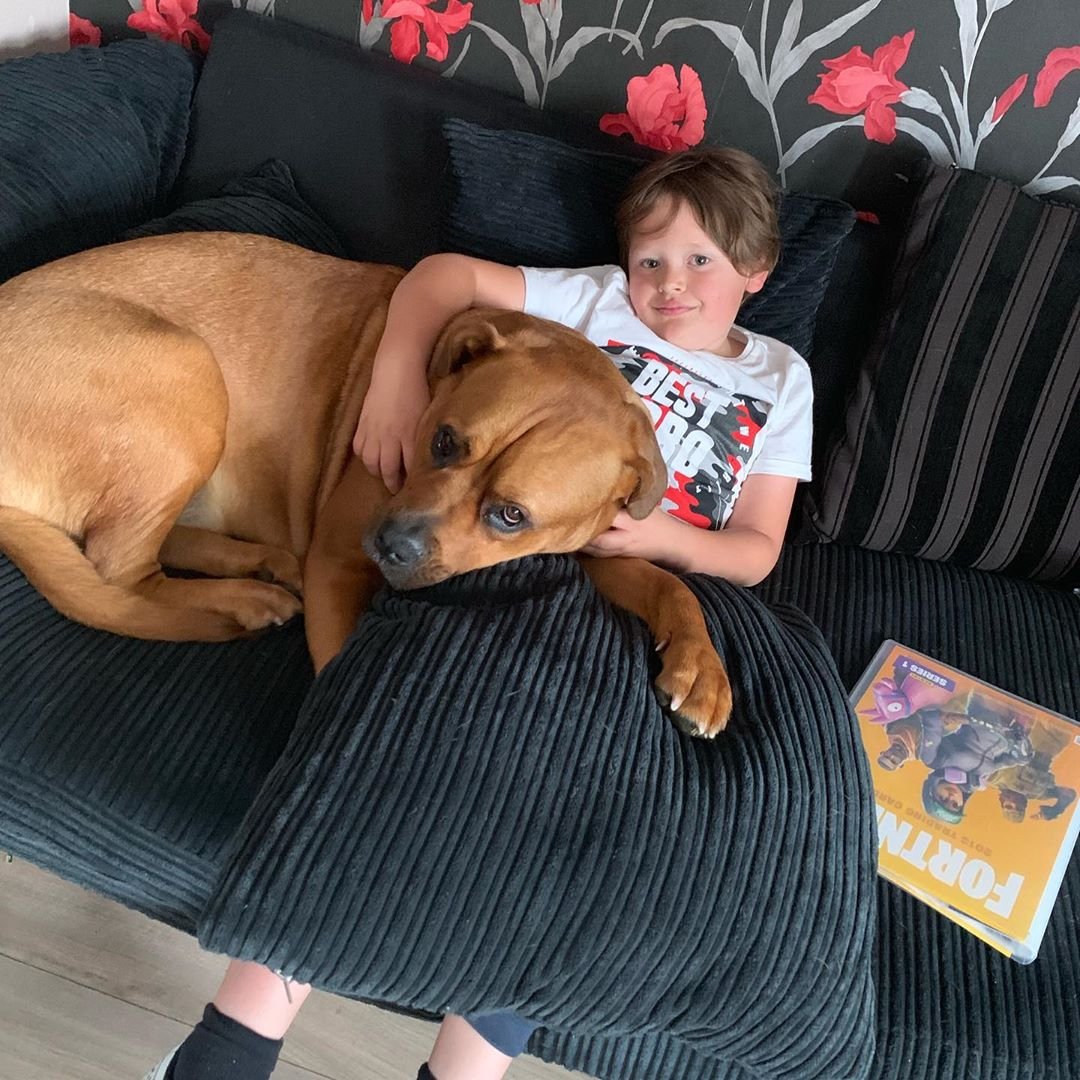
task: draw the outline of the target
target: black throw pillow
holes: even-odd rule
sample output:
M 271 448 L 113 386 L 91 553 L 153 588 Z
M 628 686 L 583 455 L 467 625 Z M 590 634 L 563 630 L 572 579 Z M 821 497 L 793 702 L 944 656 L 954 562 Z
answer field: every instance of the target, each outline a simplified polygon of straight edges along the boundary
M 513 1010 L 544 1023 L 530 1049 L 596 1076 L 691 1080 L 706 1077 L 840 1080 L 866 1077 L 873 1050 L 874 1000 L 870 971 L 876 865 L 873 804 L 868 765 L 845 693 L 818 631 L 794 609 L 764 607 L 745 590 L 700 574 L 687 578 L 731 675 L 735 703 L 733 723 L 714 741 L 687 738 L 662 714 L 651 683 L 655 652 L 643 623 L 601 599 L 576 559 L 537 555 L 408 592 L 383 590 L 309 693 L 292 738 L 238 831 L 198 930 L 207 949 L 262 963 L 335 992 L 429 1012 Z
M 185 147 L 196 69 L 190 54 L 178 46 L 154 40 L 118 42 L 101 49 L 83 48 L 64 54 L 42 54 L 5 61 L 0 69 L 0 281 L 80 250 L 110 242 L 129 227 L 164 209 L 179 171 Z
M 182 205 L 166 216 L 143 224 L 125 233 L 125 239 L 186 231 L 226 231 L 258 234 L 293 243 L 317 252 L 344 258 L 346 253 L 339 237 L 297 190 L 290 167 L 281 160 L 268 160 L 256 169 L 225 184 L 217 194 Z
M 615 209 L 630 180 L 647 158 L 583 149 L 553 138 L 517 131 L 494 130 L 452 118 L 442 126 L 449 146 L 453 184 L 444 213 L 443 248 L 507 264 L 546 267 L 580 267 L 620 262 L 614 226 Z M 855 222 L 855 210 L 839 200 L 798 193 L 783 193 L 779 208 L 783 254 L 763 289 L 744 303 L 738 322 L 748 330 L 782 340 L 805 357 L 811 353 L 818 308 L 827 288 L 839 248 Z

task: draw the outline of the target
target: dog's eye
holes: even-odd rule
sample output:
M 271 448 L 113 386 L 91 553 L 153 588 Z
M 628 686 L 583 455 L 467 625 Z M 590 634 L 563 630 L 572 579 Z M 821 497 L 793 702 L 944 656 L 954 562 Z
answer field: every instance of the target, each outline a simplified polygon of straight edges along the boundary
M 431 452 L 433 463 L 438 467 L 448 465 L 461 456 L 463 447 L 454 430 L 448 425 L 441 425 L 436 431 L 432 441 Z
M 521 508 L 512 504 L 501 504 L 489 507 L 485 514 L 488 524 L 499 531 L 506 532 L 517 531 L 526 526 L 529 520 L 525 511 Z

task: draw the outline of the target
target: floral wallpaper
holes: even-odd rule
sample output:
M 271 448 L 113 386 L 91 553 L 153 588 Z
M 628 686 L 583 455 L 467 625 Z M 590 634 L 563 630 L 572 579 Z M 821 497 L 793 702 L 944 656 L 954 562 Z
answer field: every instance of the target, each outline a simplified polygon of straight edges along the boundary
M 891 212 L 912 158 L 927 157 L 1015 180 L 1031 193 L 1080 202 L 1080 23 L 1071 0 L 766 0 L 230 0 L 72 0 L 71 41 L 92 46 L 123 36 L 153 33 L 202 53 L 211 47 L 214 21 L 230 5 L 297 22 L 417 64 L 521 98 L 537 107 L 586 116 L 615 137 L 671 151 L 706 141 L 743 146 L 771 166 L 785 187 L 844 196 L 871 216 Z

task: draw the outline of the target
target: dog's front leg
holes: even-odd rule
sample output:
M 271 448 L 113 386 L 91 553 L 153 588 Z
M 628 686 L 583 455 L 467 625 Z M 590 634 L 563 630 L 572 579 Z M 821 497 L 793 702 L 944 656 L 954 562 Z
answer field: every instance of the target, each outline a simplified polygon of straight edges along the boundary
M 670 710 L 678 725 L 689 734 L 712 737 L 724 729 L 730 716 L 732 699 L 728 676 L 708 633 L 700 605 L 688 587 L 674 575 L 645 560 L 627 557 L 602 558 L 580 555 L 581 562 L 598 589 L 610 602 L 637 615 L 648 625 L 662 658 L 662 669 L 656 680 L 656 689 L 665 707 Z
M 309 651 L 317 674 L 339 652 L 375 593 L 383 583 L 381 572 L 362 550 L 361 543 L 364 529 L 387 496 L 381 482 L 370 476 L 359 459 L 352 459 L 342 479 L 317 516 L 312 541 L 304 565 L 305 629 Z

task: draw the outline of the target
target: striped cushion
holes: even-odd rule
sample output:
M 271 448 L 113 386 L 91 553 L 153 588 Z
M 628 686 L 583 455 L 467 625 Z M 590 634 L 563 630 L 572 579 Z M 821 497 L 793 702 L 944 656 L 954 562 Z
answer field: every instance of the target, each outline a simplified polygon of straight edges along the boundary
M 814 524 L 826 537 L 876 550 L 889 550 L 1051 582 L 1076 583 L 1080 575 L 1080 212 L 1027 196 L 1007 182 L 961 170 L 935 168 L 928 173 L 916 203 L 898 265 L 893 302 L 863 368 L 845 421 L 814 495 Z

